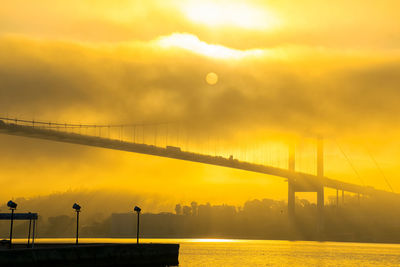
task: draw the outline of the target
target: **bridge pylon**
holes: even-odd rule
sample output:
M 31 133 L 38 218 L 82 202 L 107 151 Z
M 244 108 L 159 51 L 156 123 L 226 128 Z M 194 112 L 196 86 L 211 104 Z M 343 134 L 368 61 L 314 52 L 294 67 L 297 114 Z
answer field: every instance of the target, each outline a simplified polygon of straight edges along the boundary
M 321 238 L 324 228 L 324 187 L 323 183 L 324 173 L 324 155 L 323 140 L 320 136 L 317 141 L 317 176 L 319 179 L 312 181 L 311 180 L 297 179 L 295 169 L 295 145 L 290 143 L 289 148 L 289 171 L 293 172 L 293 177 L 288 179 L 288 212 L 289 220 L 293 222 L 295 214 L 295 196 L 296 192 L 313 192 L 317 193 L 317 207 L 318 211 L 317 232 L 318 237 Z
M 295 194 L 296 190 L 295 188 L 295 184 L 290 178 L 288 181 L 288 211 L 289 219 L 292 220 L 294 216 L 295 210 Z M 295 143 L 291 142 L 289 145 L 289 158 L 288 167 L 289 171 L 295 172 Z
M 324 230 L 324 187 L 322 182 L 324 177 L 324 146 L 323 139 L 322 137 L 318 137 L 317 144 L 317 176 L 321 182 L 321 184 L 317 193 L 317 197 L 318 219 L 318 234 L 321 238 L 321 236 Z

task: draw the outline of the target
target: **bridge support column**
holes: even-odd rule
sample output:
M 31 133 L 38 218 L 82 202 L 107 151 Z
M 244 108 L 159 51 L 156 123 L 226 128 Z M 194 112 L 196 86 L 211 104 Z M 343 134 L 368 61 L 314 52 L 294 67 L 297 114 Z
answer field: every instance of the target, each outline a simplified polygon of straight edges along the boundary
M 345 194 L 343 189 L 342 191 L 342 205 L 344 205 L 345 199 Z
M 289 146 L 289 158 L 288 167 L 289 171 L 290 171 L 294 172 L 295 170 L 295 144 L 293 143 L 292 142 Z
M 324 230 L 324 187 L 323 183 L 324 175 L 324 150 L 323 141 L 322 137 L 318 137 L 317 144 L 317 175 L 319 179 L 321 184 L 317 192 L 317 198 L 318 220 L 318 230 L 317 228 L 319 239 L 322 239 L 322 237 Z
M 288 181 L 288 213 L 289 219 L 292 221 L 294 219 L 295 207 L 295 187 L 293 182 Z
M 321 180 L 324 176 L 324 147 L 323 140 L 320 136 L 317 141 L 317 175 Z
M 290 222 L 294 222 L 295 216 L 295 192 L 317 192 L 317 210 L 318 214 L 317 223 L 317 235 L 318 239 L 323 240 L 324 224 L 324 170 L 323 161 L 324 163 L 323 152 L 323 142 L 322 138 L 318 138 L 317 153 L 317 173 L 318 181 L 310 181 L 306 182 L 302 179 L 298 179 L 298 175 L 295 171 L 295 153 L 294 144 L 289 145 L 289 158 L 288 167 L 290 172 L 294 175 L 288 179 L 288 217 Z
M 337 190 L 336 195 L 336 206 L 338 209 L 339 205 L 339 191 L 337 188 L 336 192 Z
M 294 216 L 295 208 L 295 184 L 290 179 L 288 182 L 288 215 L 290 220 L 293 220 Z M 288 167 L 289 171 L 295 172 L 295 145 L 292 141 L 289 145 L 289 156 Z
M 324 188 L 322 185 L 321 187 L 317 192 L 317 200 L 318 218 L 318 223 L 317 228 L 318 238 L 321 239 L 324 231 Z

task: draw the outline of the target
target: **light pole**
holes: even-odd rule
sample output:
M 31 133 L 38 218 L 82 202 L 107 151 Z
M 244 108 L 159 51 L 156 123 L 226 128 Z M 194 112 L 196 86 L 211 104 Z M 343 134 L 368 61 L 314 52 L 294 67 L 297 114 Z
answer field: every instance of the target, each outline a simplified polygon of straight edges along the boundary
M 134 209 L 135 212 L 137 212 L 137 244 L 139 244 L 139 224 L 140 220 L 139 219 L 141 210 L 142 209 L 137 206 L 135 206 Z
M 81 210 L 81 206 L 76 203 L 74 203 L 72 208 L 75 209 L 77 215 L 76 220 L 76 245 L 78 245 L 79 228 L 79 214 Z
M 31 231 L 32 221 L 31 212 L 29 212 L 30 217 L 29 222 L 29 226 L 28 237 L 28 241 L 27 246 L 29 249 L 31 235 Z
M 10 240 L 9 247 L 11 250 L 12 246 L 12 240 L 13 226 L 14 216 L 14 212 L 17 207 L 17 204 L 14 202 L 10 200 L 7 204 L 8 208 L 9 207 L 11 211 L 11 217 L 10 234 Z

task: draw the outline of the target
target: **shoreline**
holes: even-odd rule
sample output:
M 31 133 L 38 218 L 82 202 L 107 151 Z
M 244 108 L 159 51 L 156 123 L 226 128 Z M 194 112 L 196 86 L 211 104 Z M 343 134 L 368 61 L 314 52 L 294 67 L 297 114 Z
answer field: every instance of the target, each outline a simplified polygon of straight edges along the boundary
M 396 243 L 397 242 L 374 242 L 352 241 L 328 240 L 313 240 L 291 239 L 264 239 L 242 238 L 216 237 L 204 237 L 200 238 L 194 237 L 171 237 L 173 238 L 165 237 L 144 237 L 140 239 L 141 243 L 147 244 L 152 243 L 165 243 L 161 241 L 164 241 L 170 243 L 233 243 L 260 242 L 266 242 L 270 241 L 275 242 L 303 242 L 330 243 L 334 243 L 373 244 L 400 245 L 400 241 Z M 136 237 L 83 237 L 79 239 L 81 244 L 96 243 L 115 243 L 113 242 L 106 242 L 109 241 L 114 241 L 120 243 L 124 241 L 123 243 L 136 243 Z M 40 237 L 35 239 L 35 243 L 47 243 L 53 240 L 59 243 L 69 244 L 75 242 L 75 237 Z M 26 238 L 14 238 L 13 241 L 17 244 L 22 244 L 26 242 Z

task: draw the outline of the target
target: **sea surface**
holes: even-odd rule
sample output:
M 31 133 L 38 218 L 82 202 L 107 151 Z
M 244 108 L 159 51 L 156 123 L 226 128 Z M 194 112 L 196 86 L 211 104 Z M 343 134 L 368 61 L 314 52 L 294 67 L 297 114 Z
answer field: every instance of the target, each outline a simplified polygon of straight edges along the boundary
M 347 243 L 339 242 L 286 241 L 258 240 L 202 239 L 140 239 L 144 243 L 179 243 L 180 247 L 179 266 L 355 266 L 359 267 L 370 266 L 400 266 L 400 244 Z M 79 242 L 86 243 L 135 243 L 136 239 L 105 238 L 94 239 L 82 238 Z M 73 243 L 75 239 L 39 239 L 35 242 L 58 242 Z M 23 242 L 23 240 L 19 240 L 16 242 Z

